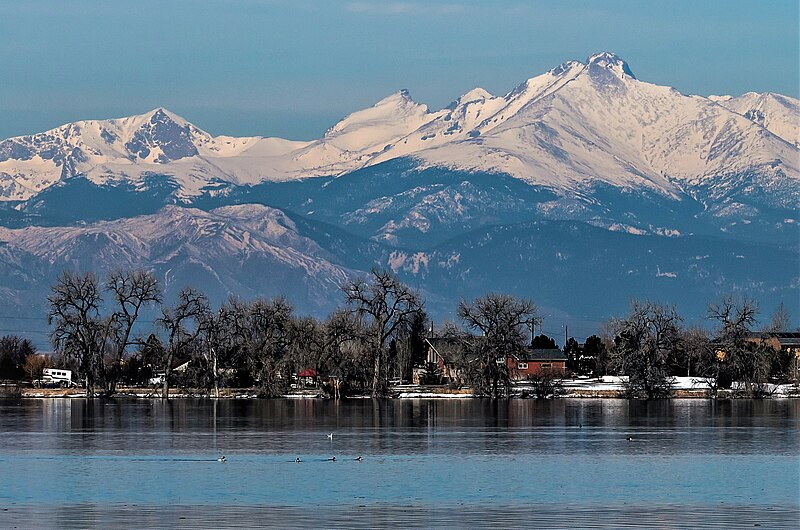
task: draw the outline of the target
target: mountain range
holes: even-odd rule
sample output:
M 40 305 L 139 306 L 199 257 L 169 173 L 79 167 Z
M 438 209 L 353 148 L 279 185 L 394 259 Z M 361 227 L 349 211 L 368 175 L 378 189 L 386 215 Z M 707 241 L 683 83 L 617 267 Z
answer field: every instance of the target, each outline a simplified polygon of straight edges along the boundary
M 701 97 L 638 80 L 627 62 L 605 51 L 581 61 L 569 61 L 498 96 L 476 87 L 436 112 L 414 101 L 403 89 L 333 125 L 319 140 L 301 142 L 274 138 L 213 136 L 164 108 L 128 118 L 74 122 L 46 132 L 0 141 L 0 297 L 10 314 L 42 316 L 47 288 L 62 268 L 104 271 L 119 267 L 146 267 L 158 273 L 170 293 L 186 284 L 203 286 L 217 302 L 230 294 L 247 297 L 284 294 L 303 311 L 321 314 L 339 303 L 338 284 L 375 266 L 393 268 L 406 282 L 423 291 L 435 318 L 450 317 L 458 299 L 497 290 L 533 297 L 554 320 L 579 323 L 577 330 L 589 334 L 600 320 L 624 310 L 630 297 L 651 298 L 677 304 L 691 319 L 702 315 L 706 304 L 723 293 L 749 293 L 768 311 L 780 301 L 799 314 L 800 101 L 773 93 Z

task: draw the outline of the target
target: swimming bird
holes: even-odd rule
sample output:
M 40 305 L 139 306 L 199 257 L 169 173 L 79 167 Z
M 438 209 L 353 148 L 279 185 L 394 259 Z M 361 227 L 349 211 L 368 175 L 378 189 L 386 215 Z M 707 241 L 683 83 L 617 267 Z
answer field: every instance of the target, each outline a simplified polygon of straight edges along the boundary
M 333 457 L 328 459 L 328 461 L 336 462 L 334 461 L 336 461 L 336 457 L 335 456 Z
M 627 441 L 634 441 L 634 439 L 633 438 L 629 436 L 628 438 L 627 436 Z
M 363 461 L 363 457 L 362 456 L 358 456 L 355 460 L 360 462 Z
M 298 456 L 295 460 L 295 463 L 300 463 L 301 461 L 301 460 Z
M 227 460 L 225 454 L 217 459 L 218 462 L 225 463 Z
M 333 438 L 333 433 L 330 433 L 326 435 L 329 440 L 330 438 L 331 442 Z

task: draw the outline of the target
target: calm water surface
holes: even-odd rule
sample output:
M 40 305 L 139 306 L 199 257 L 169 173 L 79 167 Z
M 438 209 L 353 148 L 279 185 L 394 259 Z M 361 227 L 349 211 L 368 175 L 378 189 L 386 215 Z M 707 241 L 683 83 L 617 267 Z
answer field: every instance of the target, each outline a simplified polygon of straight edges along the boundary
M 0 527 L 36 528 L 49 527 L 363 527 L 622 527 L 795 528 L 800 517 L 800 400 L 731 401 L 679 400 L 652 402 L 571 399 L 541 402 L 528 400 L 243 400 L 105 401 L 100 400 L 0 400 Z M 215 461 L 224 453 L 227 463 Z

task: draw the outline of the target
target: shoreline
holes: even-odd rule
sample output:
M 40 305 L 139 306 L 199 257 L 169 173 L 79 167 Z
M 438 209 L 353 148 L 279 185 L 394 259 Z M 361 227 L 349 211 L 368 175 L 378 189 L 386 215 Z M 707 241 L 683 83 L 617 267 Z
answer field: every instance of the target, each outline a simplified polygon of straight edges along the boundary
M 585 377 L 561 379 L 561 386 L 556 395 L 551 395 L 546 399 L 580 398 L 593 399 L 629 399 L 624 390 L 625 377 L 613 376 Z M 470 387 L 456 388 L 445 385 L 421 385 L 405 384 L 391 386 L 387 396 L 381 399 L 484 399 L 474 394 Z M 708 379 L 681 375 L 672 379 L 672 394 L 667 399 L 750 399 L 740 395 L 736 388 L 718 389 L 716 397 L 709 391 Z M 35 388 L 6 384 L 0 386 L 0 398 L 86 398 L 85 392 L 81 387 L 63 388 Z M 257 388 L 220 388 L 218 398 L 207 388 L 170 388 L 170 398 L 181 399 L 260 399 Z M 95 395 L 98 399 L 161 399 L 162 387 L 132 387 L 120 386 L 113 396 Z M 283 399 L 333 399 L 325 394 L 320 387 L 294 388 L 279 398 Z M 800 385 L 794 384 L 771 385 L 771 394 L 760 399 L 791 399 L 800 398 Z M 534 384 L 523 381 L 512 383 L 509 399 L 536 399 Z M 371 399 L 370 394 L 348 396 L 342 399 Z
M 393 389 L 384 399 L 492 399 L 475 395 L 469 388 L 456 390 L 447 388 L 419 387 L 411 388 L 406 387 Z M 207 399 L 240 400 L 272 399 L 260 398 L 255 389 L 220 389 L 220 394 L 217 399 L 209 391 L 197 389 L 170 389 L 170 399 Z M 78 389 L 60 389 L 21 388 L 4 392 L 0 391 L 0 399 L 86 399 L 86 394 Z M 546 399 L 552 400 L 565 399 L 628 399 L 623 389 L 597 389 L 585 388 L 575 389 L 565 388 L 563 393 Z M 676 389 L 668 399 L 751 399 L 737 396 L 735 391 L 727 389 L 718 391 L 717 396 L 712 396 L 707 388 L 701 389 Z M 110 397 L 96 395 L 91 399 L 161 399 L 161 391 L 138 388 L 127 388 L 123 387 Z M 331 399 L 318 390 L 311 389 L 284 394 L 277 399 Z M 795 399 L 800 398 L 799 392 L 778 392 L 764 399 Z M 535 396 L 523 395 L 524 389 L 517 388 L 507 399 L 536 399 Z M 372 399 L 369 395 L 346 396 L 341 399 Z

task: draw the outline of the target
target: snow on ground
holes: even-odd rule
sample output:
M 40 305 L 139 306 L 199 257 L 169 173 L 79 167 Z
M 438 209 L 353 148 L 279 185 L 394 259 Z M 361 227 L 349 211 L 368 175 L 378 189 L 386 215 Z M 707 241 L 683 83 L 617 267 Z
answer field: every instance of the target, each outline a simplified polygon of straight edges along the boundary
M 579 377 L 575 379 L 563 379 L 563 387 L 567 395 L 572 394 L 615 391 L 623 392 L 626 376 L 604 376 L 600 377 Z M 672 377 L 672 391 L 707 391 L 710 387 L 710 380 L 706 378 L 693 376 Z M 779 397 L 800 396 L 800 387 L 790 384 L 776 385 L 772 384 L 767 386 L 769 392 L 772 396 Z M 734 383 L 731 389 L 736 390 L 743 388 L 741 384 Z
M 421 392 L 415 392 L 402 392 L 398 394 L 397 398 L 422 398 L 426 399 L 431 398 L 471 398 L 476 396 L 474 394 L 456 393 Z

